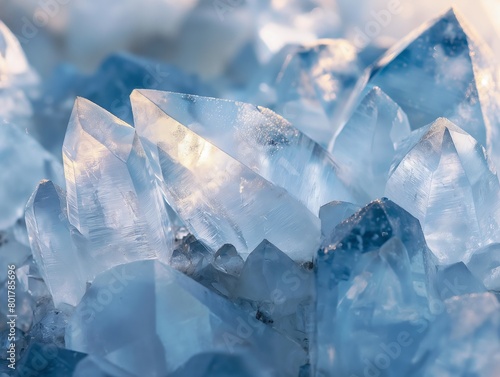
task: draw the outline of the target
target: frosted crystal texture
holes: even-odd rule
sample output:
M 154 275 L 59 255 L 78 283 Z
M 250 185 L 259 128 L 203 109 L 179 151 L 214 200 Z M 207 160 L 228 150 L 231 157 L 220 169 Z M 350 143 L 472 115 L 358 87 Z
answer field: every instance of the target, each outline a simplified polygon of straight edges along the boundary
M 383 199 L 371 203 L 340 224 L 330 238 L 325 240 L 317 256 L 316 269 L 316 318 L 317 322 L 312 351 L 317 374 L 327 376 L 340 376 L 363 375 L 364 371 L 380 352 L 380 344 L 397 340 L 400 333 L 404 331 L 413 334 L 414 341 L 384 372 L 386 376 L 403 376 L 412 369 L 411 362 L 420 333 L 415 335 L 415 321 L 424 319 L 429 314 L 429 301 L 434 295 L 432 285 L 433 265 L 418 220 L 389 200 Z
M 345 40 L 334 39 L 332 40 L 322 40 L 292 47 L 287 46 L 264 69 L 268 71 L 276 71 L 276 66 L 280 67 L 277 73 L 260 84 L 257 93 L 251 102 L 261 104 L 271 108 L 293 123 L 299 129 L 322 146 L 327 147 L 330 140 L 342 123 L 345 111 L 353 100 L 351 96 L 356 92 L 358 80 L 362 77 L 363 67 L 359 60 L 355 46 Z
M 498 152 L 496 146 L 499 139 L 497 130 L 500 126 L 498 100 L 498 77 L 491 65 L 493 58 L 487 46 L 478 40 L 459 15 L 452 9 L 436 20 L 422 26 L 389 50 L 374 68 L 367 88 L 378 86 L 395 101 L 399 104 L 408 117 L 412 130 L 424 126 L 440 117 L 446 117 L 466 131 L 490 152 L 490 156 L 496 163 Z
M 163 117 L 170 122 L 177 122 L 188 128 L 275 185 L 282 187 L 308 207 L 314 214 L 318 213 L 320 206 L 336 199 L 347 201 L 352 199 L 344 186 L 337 177 L 338 167 L 328 154 L 316 143 L 298 130 L 285 119 L 268 109 L 245 103 L 176 93 L 147 90 L 138 90 L 132 97 L 132 101 L 139 110 L 136 119 L 138 130 L 145 126 L 143 115 L 147 109 L 143 106 L 156 106 L 164 112 Z
M 378 87 L 374 87 L 363 99 L 348 122 L 344 125 L 335 139 L 332 153 L 336 162 L 340 165 L 339 175 L 354 194 L 358 203 L 366 203 L 383 196 L 387 179 L 397 146 L 402 140 L 410 134 L 411 129 L 406 116 L 399 106 L 395 103 Z
M 29 201 L 26 210 L 26 223 L 28 230 L 30 242 L 34 258 L 43 278 L 49 289 L 56 308 L 63 304 L 76 306 L 85 292 L 87 281 L 87 267 L 82 253 L 78 251 L 72 239 L 66 209 L 66 196 L 63 190 L 49 181 L 42 181 L 36 189 Z
M 320 210 L 319 216 L 321 221 L 321 232 L 323 237 L 328 237 L 337 225 L 346 219 L 350 217 L 360 209 L 360 207 L 354 204 L 346 202 L 334 201 L 329 203 L 322 206 Z
M 23 216 L 25 205 L 36 186 L 41 179 L 50 179 L 63 186 L 63 174 L 62 167 L 56 159 L 39 145 L 37 141 L 14 125 L 5 124 L 0 126 L 0 229 L 7 229 Z
M 184 275 L 157 261 L 150 260 L 131 263 L 115 267 L 98 276 L 75 311 L 66 333 L 67 348 L 88 352 L 93 355 L 106 358 L 110 362 L 135 375 L 164 375 L 177 369 L 195 355 L 203 352 L 248 353 L 254 356 L 263 370 L 273 369 L 277 376 L 296 376 L 301 365 L 305 363 L 305 353 L 298 344 L 284 337 L 250 316 L 230 302 L 208 290 Z M 140 315 L 137 314 L 137 307 L 141 308 Z M 108 297 L 104 302 L 101 297 Z
M 398 151 L 393 168 L 387 183 L 386 195 L 419 219 L 428 244 L 440 264 L 449 264 L 461 261 L 467 262 L 475 250 L 490 243 L 497 242 L 500 237 L 499 229 L 500 213 L 500 188 L 498 179 L 490 166 L 484 150 L 475 139 L 446 119 L 440 118 L 433 123 L 412 133 Z
M 91 102 L 78 97 L 75 105 L 64 141 L 63 155 L 67 194 L 67 207 L 69 221 L 87 241 L 86 251 L 87 257 L 94 260 L 91 266 L 96 274 L 115 265 L 137 260 L 158 258 L 166 260 L 171 256 L 173 242 L 165 207 L 141 143 L 133 128 Z
M 450 376 L 454 375 L 492 377 L 497 376 L 500 369 L 500 305 L 494 295 L 490 293 L 481 293 L 452 298 L 444 302 L 444 313 L 434 321 L 419 352 L 419 357 L 424 361 L 411 376 Z
M 168 115 L 150 100 L 140 91 L 134 91 L 131 96 L 136 128 L 150 159 L 166 200 L 181 217 L 194 235 L 215 251 L 227 243 L 235 246 L 239 253 L 246 257 L 263 239 L 267 239 L 293 258 L 305 260 L 310 259 L 319 242 L 320 232 L 320 221 L 306 207 L 282 188 L 276 186 L 214 145 Z

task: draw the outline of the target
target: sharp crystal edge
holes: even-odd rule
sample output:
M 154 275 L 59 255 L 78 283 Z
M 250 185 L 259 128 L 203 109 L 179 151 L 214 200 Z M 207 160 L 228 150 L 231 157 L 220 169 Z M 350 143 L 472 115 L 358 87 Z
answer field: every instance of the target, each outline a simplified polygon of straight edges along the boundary
M 56 308 L 64 304 L 74 306 L 79 303 L 85 292 L 88 279 L 86 262 L 72 239 L 71 230 L 66 211 L 66 194 L 61 188 L 49 181 L 42 181 L 38 186 L 27 204 L 26 213 L 26 221 L 33 257 L 50 292 Z
M 487 45 L 479 39 L 456 10 L 452 9 L 435 20 L 420 27 L 387 52 L 374 67 L 367 88 L 377 86 L 399 104 L 408 117 L 412 130 L 424 126 L 440 117 L 446 117 L 470 134 L 482 145 L 486 148 L 495 164 L 500 164 L 498 144 L 500 140 L 498 132 L 500 128 L 499 85 L 498 72 L 490 65 L 494 58 Z
M 426 319 L 430 315 L 429 302 L 436 296 L 432 284 L 434 272 L 431 254 L 426 244 L 418 220 L 390 200 L 384 199 L 372 202 L 338 226 L 331 236 L 325 239 L 316 259 L 316 327 L 311 351 L 316 374 L 326 376 L 362 376 L 381 352 L 379 346 L 397 340 L 402 332 L 409 333 L 414 337 L 412 344 L 384 370 L 385 376 L 392 377 L 407 375 L 412 369 L 412 359 L 421 335 L 415 332 L 415 323 Z
M 400 107 L 379 88 L 375 87 L 368 92 L 345 125 L 341 129 L 334 142 L 332 154 L 339 165 L 339 175 L 356 197 L 357 203 L 366 203 L 383 196 L 388 175 L 395 155 L 395 151 L 399 143 L 410 134 L 411 130 L 407 117 Z
M 315 142 L 298 130 L 289 122 L 269 109 L 245 103 L 178 93 L 149 90 L 141 90 L 131 98 L 133 102 L 139 94 L 163 111 L 165 118 L 170 118 L 188 128 L 275 185 L 283 188 L 307 206 L 314 214 L 318 213 L 320 206 L 334 200 L 353 201 L 352 197 L 337 176 L 338 167 L 329 154 Z M 139 112 L 137 119 L 139 126 L 143 121 Z
M 173 247 L 173 239 L 165 206 L 146 155 L 134 128 L 87 100 L 78 97 L 69 123 L 63 147 L 63 156 L 67 195 L 67 209 L 69 221 L 86 240 L 86 252 L 94 261 L 95 274 L 115 265 L 138 260 L 158 258 L 167 261 L 170 257 Z
M 134 375 L 165 375 L 180 367 L 195 355 L 205 352 L 246 353 L 253 355 L 263 371 L 271 370 L 274 376 L 296 376 L 300 366 L 306 363 L 306 352 L 296 343 L 255 319 L 232 303 L 207 289 L 183 274 L 158 261 L 146 260 L 115 267 L 98 276 L 73 314 L 66 332 L 66 344 L 69 348 L 103 358 Z M 112 298 L 104 304 L 98 299 L 104 290 Z M 137 308 L 141 308 L 141 314 L 137 316 Z
M 474 138 L 445 118 L 440 118 L 429 125 L 413 132 L 411 136 L 403 143 L 397 153 L 387 184 L 385 195 L 397 203 L 420 220 L 427 242 L 439 264 L 449 264 L 462 261 L 467 263 L 476 250 L 491 243 L 498 242 L 500 238 L 500 185 L 497 176 L 490 165 L 484 149 Z
M 234 245 L 240 254 L 246 257 L 262 240 L 267 239 L 294 259 L 309 260 L 319 243 L 320 231 L 320 221 L 307 208 L 284 189 L 273 184 L 176 120 L 166 115 L 162 109 L 148 99 L 148 95 L 136 90 L 131 96 L 135 124 L 150 159 L 166 200 L 181 217 L 194 235 L 215 251 L 227 243 Z

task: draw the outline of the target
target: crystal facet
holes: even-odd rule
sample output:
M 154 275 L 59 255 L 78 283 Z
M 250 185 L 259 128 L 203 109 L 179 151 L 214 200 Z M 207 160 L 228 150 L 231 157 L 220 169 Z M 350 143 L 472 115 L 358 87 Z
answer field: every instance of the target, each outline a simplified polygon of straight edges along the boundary
M 183 219 L 194 235 L 215 251 L 227 243 L 234 245 L 240 254 L 247 256 L 262 240 L 267 239 L 293 258 L 305 260 L 310 259 L 319 242 L 320 232 L 320 221 L 301 203 L 282 188 L 276 186 L 214 145 L 168 115 L 152 102 L 140 91 L 134 91 L 132 95 L 132 103 L 137 131 L 141 137 L 167 201 Z
M 135 375 L 164 375 L 177 369 L 195 355 L 204 352 L 249 352 L 257 359 L 262 370 L 271 369 L 279 376 L 296 376 L 300 366 L 305 363 L 305 353 L 300 346 L 250 316 L 230 302 L 211 292 L 188 277 L 157 261 L 150 260 L 131 263 L 115 267 L 97 277 L 73 315 L 66 333 L 66 343 L 69 348 L 104 357 L 110 362 Z M 137 308 L 141 308 L 141 314 L 137 316 Z
M 91 102 L 78 97 L 66 134 L 63 150 L 63 155 L 67 194 L 68 220 L 88 242 L 86 252 L 93 261 L 94 275 L 117 264 L 138 260 L 159 258 L 167 261 L 172 251 L 172 236 L 168 226 L 168 218 L 166 209 L 141 143 L 133 128 Z
M 363 375 L 368 363 L 372 362 L 380 352 L 379 346 L 397 338 L 401 332 L 412 332 L 415 321 L 424 319 L 429 312 L 429 301 L 433 296 L 431 281 L 433 269 L 430 252 L 426 245 L 418 220 L 389 200 L 383 199 L 371 203 L 347 220 L 337 226 L 331 237 L 327 238 L 318 254 L 316 270 L 316 288 L 317 292 L 316 313 L 317 322 L 313 350 L 317 374 L 327 376 L 340 376 Z M 413 346 L 409 347 L 384 372 L 386 376 L 405 376 L 412 369 L 411 362 L 417 342 L 416 337 Z
M 449 264 L 461 261 L 467 262 L 475 250 L 490 243 L 498 242 L 500 238 L 500 185 L 497 177 L 490 166 L 484 150 L 472 137 L 445 118 L 440 118 L 433 123 L 416 131 L 401 145 L 387 183 L 386 196 L 393 200 L 420 220 L 428 244 L 440 264 Z
M 495 163 L 498 152 L 496 146 L 499 140 L 497 129 L 500 127 L 497 85 L 498 78 L 490 63 L 493 59 L 489 50 L 472 32 L 454 8 L 438 19 L 422 26 L 387 52 L 374 68 L 367 88 L 377 86 L 398 103 L 407 115 L 413 130 L 433 122 L 437 117 L 447 117 L 467 132 L 489 151 Z
M 399 106 L 395 103 L 378 87 L 374 87 L 363 99 L 348 122 L 344 125 L 335 139 L 332 154 L 340 166 L 339 173 L 342 179 L 355 194 L 358 203 L 365 203 L 383 196 L 388 175 L 398 143 L 410 134 L 411 129 L 406 116 Z
M 139 90 L 132 95 L 133 105 L 137 108 L 135 121 L 139 130 L 145 127 L 146 118 L 142 116 L 146 110 L 145 105 L 158 107 L 164 112 L 163 117 L 170 122 L 177 122 L 188 128 L 275 185 L 284 188 L 297 199 L 304 203 L 314 214 L 318 213 L 320 206 L 334 200 L 350 201 L 351 197 L 337 176 L 337 166 L 326 151 L 283 118 L 268 109 L 244 103 L 176 93 L 147 90 Z

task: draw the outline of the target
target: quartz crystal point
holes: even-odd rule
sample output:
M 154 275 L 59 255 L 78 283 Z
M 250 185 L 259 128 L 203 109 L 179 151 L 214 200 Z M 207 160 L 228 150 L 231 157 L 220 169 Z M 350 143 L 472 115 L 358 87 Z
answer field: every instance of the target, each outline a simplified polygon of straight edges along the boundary
M 491 64 L 494 59 L 486 45 L 475 37 L 456 10 L 452 9 L 436 20 L 424 25 L 387 52 L 374 68 L 367 88 L 377 86 L 399 104 L 408 117 L 412 130 L 424 126 L 440 117 L 446 117 L 466 131 L 488 150 L 491 158 L 497 164 L 498 147 L 495 147 L 500 140 L 497 129 L 500 127 L 498 98 L 498 77 Z
M 365 203 L 383 196 L 387 179 L 396 148 L 399 142 L 410 134 L 411 129 L 406 116 L 399 106 L 395 103 L 378 87 L 374 87 L 363 99 L 348 122 L 343 126 L 335 140 L 332 153 L 336 162 L 340 165 L 339 175 L 355 195 L 358 203 Z
M 277 330 L 300 342 L 306 342 L 309 322 L 308 310 L 311 310 L 312 298 L 313 277 L 311 271 L 298 265 L 284 253 L 265 239 L 248 257 L 239 276 L 235 290 L 235 297 L 252 302 L 254 308 L 263 322 L 271 324 Z
M 498 179 L 490 166 L 484 150 L 475 139 L 446 119 L 440 118 L 433 123 L 416 131 L 401 145 L 387 183 L 386 195 L 420 220 L 427 243 L 440 264 L 449 264 L 461 261 L 467 262 L 475 250 L 490 243 L 498 242 L 500 238 L 499 226 L 500 216 L 500 187 Z
M 413 322 L 424 319 L 429 312 L 429 300 L 435 295 L 431 285 L 433 269 L 430 252 L 426 245 L 418 220 L 389 200 L 383 199 L 372 202 L 337 227 L 330 238 L 326 239 L 318 254 L 316 263 L 317 321 L 313 351 L 317 376 L 362 376 L 381 352 L 380 345 L 396 341 L 400 333 L 415 333 Z M 413 344 L 383 372 L 385 377 L 405 376 L 411 369 L 410 363 L 418 340 L 418 334 L 413 336 Z
M 318 218 L 305 206 L 282 188 L 277 186 L 190 129 L 165 113 L 162 109 L 148 98 L 150 92 L 134 91 L 131 95 L 135 124 L 150 159 L 166 200 L 180 216 L 194 235 L 215 251 L 225 244 L 231 244 L 244 256 L 256 247 L 263 239 L 267 239 L 293 258 L 305 260 L 310 259 L 319 242 L 320 232 L 320 223 Z M 222 113 L 216 109 L 204 109 L 203 114 L 217 118 Z M 186 106 L 196 98 L 193 98 L 185 102 Z M 220 135 L 226 135 L 222 129 L 218 129 Z M 255 149 L 246 152 L 255 154 Z M 238 108 L 231 105 L 234 112 Z M 297 171 L 297 178 L 302 176 Z
M 317 144 L 295 128 L 285 119 L 268 109 L 245 103 L 176 93 L 147 90 L 138 90 L 132 96 L 133 107 L 137 108 L 136 121 L 138 130 L 145 127 L 147 107 L 157 107 L 163 112 L 162 117 L 171 122 L 177 122 L 194 132 L 275 185 L 282 187 L 297 199 L 304 203 L 314 214 L 318 213 L 320 206 L 334 200 L 348 200 L 352 199 L 344 186 L 337 177 L 337 166 L 326 151 Z
M 345 111 L 349 106 L 352 100 L 351 95 L 356 92 L 358 80 L 362 77 L 363 68 L 358 58 L 355 46 L 345 40 L 334 39 L 332 40 L 323 40 L 299 46 L 285 47 L 285 51 L 279 54 L 283 58 L 279 61 L 272 60 L 265 69 L 277 71 L 272 65 L 281 65 L 277 74 L 259 85 L 259 90 L 251 102 L 261 104 L 271 108 L 292 122 L 299 129 L 322 146 L 326 147 L 340 125 Z
M 443 305 L 442 314 L 433 322 L 419 353 L 424 362 L 410 375 L 417 377 L 423 376 L 427 377 L 436 376 L 469 376 L 496 377 L 500 368 L 500 304 L 492 293 L 483 293 L 460 296 L 446 300 Z
M 237 353 L 242 352 L 253 355 L 262 370 L 274 370 L 276 376 L 296 376 L 300 366 L 305 363 L 305 353 L 299 345 L 253 318 L 227 300 L 215 294 L 174 269 L 157 261 L 148 260 L 117 266 L 107 271 L 97 277 L 72 316 L 66 335 L 67 348 L 89 353 L 104 358 L 128 372 L 140 376 L 153 375 L 164 376 L 180 367 L 197 354 L 207 352 Z
M 28 203 L 26 211 L 26 220 L 33 256 L 45 282 L 48 287 L 56 307 L 65 304 L 73 306 L 77 305 L 85 292 L 87 281 L 86 265 L 82 253 L 78 251 L 72 239 L 66 211 L 66 197 L 64 191 L 49 181 L 42 181 L 36 189 Z
M 14 125 L 6 124 L 0 126 L 0 230 L 10 228 L 24 213 L 24 207 L 35 187 L 41 179 L 50 179 L 62 185 L 63 181 L 63 173 L 61 165 L 51 154 L 46 151 L 31 137 Z
M 64 141 L 63 155 L 67 194 L 67 208 L 69 221 L 86 240 L 86 258 L 93 259 L 91 276 L 118 264 L 137 260 L 158 258 L 166 260 L 171 256 L 173 241 L 169 227 L 166 209 L 141 143 L 133 128 L 96 105 L 82 98 L 77 98 Z

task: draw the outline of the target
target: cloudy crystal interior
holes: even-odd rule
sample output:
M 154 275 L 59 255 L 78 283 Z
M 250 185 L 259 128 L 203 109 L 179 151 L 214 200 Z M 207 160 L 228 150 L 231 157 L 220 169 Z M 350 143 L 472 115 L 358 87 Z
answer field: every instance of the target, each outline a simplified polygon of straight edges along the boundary
M 378 0 L 184 1 L 27 0 L 0 4 L 0 377 L 433 377 L 437 376 L 498 377 L 500 373 L 500 113 L 500 5 L 496 0 L 382 1 Z

